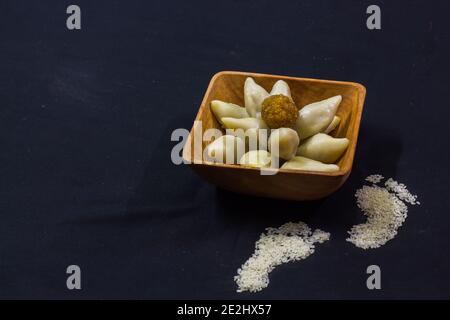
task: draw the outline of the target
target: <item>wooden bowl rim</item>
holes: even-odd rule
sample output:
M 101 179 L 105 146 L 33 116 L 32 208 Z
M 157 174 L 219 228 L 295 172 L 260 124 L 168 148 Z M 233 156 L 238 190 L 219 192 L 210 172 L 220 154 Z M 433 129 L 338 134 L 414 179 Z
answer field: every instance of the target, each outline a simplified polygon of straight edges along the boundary
M 226 70 L 217 72 L 213 75 L 206 90 L 204 95 L 194 122 L 201 118 L 202 115 L 206 106 L 206 101 L 209 94 L 213 87 L 216 80 L 223 75 L 238 75 L 254 77 L 276 78 L 278 80 L 306 81 L 318 83 L 329 83 L 349 85 L 357 89 L 358 95 L 357 111 L 353 134 L 349 147 L 350 147 L 350 154 L 348 155 L 350 158 L 349 166 L 333 172 L 327 172 L 303 170 L 297 170 L 266 168 L 263 170 L 277 170 L 277 173 L 303 175 L 330 176 L 334 177 L 339 176 L 344 176 L 350 173 L 352 169 L 359 131 L 362 113 L 366 92 L 365 86 L 359 83 L 346 81 L 321 79 L 297 77 L 241 71 L 231 71 Z M 226 169 L 226 168 L 242 170 L 246 170 L 261 171 L 261 168 L 257 168 L 234 164 L 229 164 L 215 163 L 204 161 L 197 163 L 192 161 L 192 157 L 188 157 L 186 150 L 186 148 L 183 148 L 182 158 L 191 165 L 198 166 L 208 166 Z M 190 130 L 185 146 L 190 144 L 191 139 L 194 126 Z

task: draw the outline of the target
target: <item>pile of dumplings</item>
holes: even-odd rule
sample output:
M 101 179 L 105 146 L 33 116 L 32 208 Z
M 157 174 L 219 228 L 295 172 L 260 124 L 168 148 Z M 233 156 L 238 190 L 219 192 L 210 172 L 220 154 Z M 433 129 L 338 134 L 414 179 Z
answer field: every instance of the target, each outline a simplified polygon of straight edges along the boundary
M 312 103 L 297 109 L 292 119 L 287 119 L 286 123 L 295 123 L 290 127 L 269 127 L 266 123 L 275 123 L 264 117 L 262 107 L 267 105 L 271 97 L 281 95 L 289 98 L 292 105 L 294 103 L 289 86 L 285 81 L 279 80 L 274 84 L 270 93 L 255 82 L 253 78 L 247 77 L 244 86 L 244 107 L 231 103 L 215 100 L 211 101 L 211 110 L 222 127 L 226 130 L 226 134 L 215 140 L 206 147 L 205 154 L 210 161 L 222 163 L 232 163 L 250 167 L 265 168 L 274 167 L 275 158 L 282 169 L 293 170 L 323 171 L 328 172 L 338 171 L 339 167 L 335 164 L 348 147 L 350 141 L 346 138 L 335 138 L 329 135 L 339 124 L 341 119 L 335 115 L 343 96 L 337 95 L 324 100 Z M 285 115 L 280 107 L 280 114 L 274 114 L 273 109 L 269 115 L 281 118 Z M 286 98 L 282 97 L 286 102 Z

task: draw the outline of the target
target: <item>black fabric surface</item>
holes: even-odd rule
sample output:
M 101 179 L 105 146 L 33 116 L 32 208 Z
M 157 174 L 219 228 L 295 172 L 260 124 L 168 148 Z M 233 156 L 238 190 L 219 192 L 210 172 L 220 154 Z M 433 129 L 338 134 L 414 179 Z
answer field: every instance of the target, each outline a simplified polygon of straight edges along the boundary
M 449 53 L 448 1 L 375 1 L 382 9 L 382 31 L 369 31 L 366 27 L 366 9 L 373 1 L 98 1 L 75 1 L 82 9 L 82 30 L 66 30 L 66 8 L 72 1 L 4 1 L 0 2 L 0 284 L 0 298 L 288 298 L 450 298 L 449 217 L 449 99 L 448 95 Z M 341 189 L 324 200 L 300 203 L 248 197 L 219 190 L 201 180 L 186 165 L 176 166 L 170 162 L 171 132 L 176 128 L 190 128 L 210 78 L 223 69 L 360 82 L 366 86 L 367 94 L 353 173 Z M 365 219 L 355 205 L 354 194 L 367 175 L 377 173 L 396 178 L 419 196 L 422 206 L 409 206 L 409 216 L 396 238 L 379 249 L 364 251 L 345 241 L 347 229 Z M 258 294 L 237 293 L 233 278 L 237 269 L 253 252 L 255 242 L 264 228 L 299 220 L 332 233 L 332 240 L 317 246 L 316 253 L 303 261 L 280 266 L 270 275 L 270 286 Z M 66 289 L 66 267 L 72 263 L 82 267 L 82 291 Z M 382 289 L 370 291 L 366 288 L 366 267 L 372 263 L 382 267 Z

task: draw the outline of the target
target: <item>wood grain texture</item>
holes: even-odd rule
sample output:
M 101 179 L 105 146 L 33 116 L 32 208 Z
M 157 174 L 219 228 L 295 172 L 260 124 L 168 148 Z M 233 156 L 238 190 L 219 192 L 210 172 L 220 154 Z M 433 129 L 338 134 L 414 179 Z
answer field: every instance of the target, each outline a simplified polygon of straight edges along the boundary
M 351 171 L 356 148 L 360 123 L 366 90 L 364 86 L 357 83 L 292 77 L 231 71 L 222 71 L 213 76 L 207 89 L 183 151 L 183 159 L 205 180 L 227 190 L 252 195 L 293 200 L 311 200 L 323 198 L 337 190 L 347 179 Z M 244 167 L 239 165 L 215 164 L 204 162 L 201 155 L 208 142 L 206 141 L 196 147 L 194 143 L 194 134 L 202 135 L 205 130 L 211 128 L 221 129 L 210 108 L 210 102 L 215 99 L 233 103 L 244 106 L 243 88 L 245 80 L 249 76 L 254 78 L 256 82 L 268 91 L 277 80 L 281 79 L 287 82 L 290 87 L 292 96 L 297 106 L 301 106 L 337 95 L 342 95 L 343 99 L 336 114 L 342 118 L 339 126 L 330 134 L 335 137 L 347 137 L 350 141 L 349 147 L 337 163 L 340 168 L 338 172 L 295 171 L 279 169 L 276 175 L 261 175 L 260 169 Z M 197 152 L 193 151 L 197 148 Z

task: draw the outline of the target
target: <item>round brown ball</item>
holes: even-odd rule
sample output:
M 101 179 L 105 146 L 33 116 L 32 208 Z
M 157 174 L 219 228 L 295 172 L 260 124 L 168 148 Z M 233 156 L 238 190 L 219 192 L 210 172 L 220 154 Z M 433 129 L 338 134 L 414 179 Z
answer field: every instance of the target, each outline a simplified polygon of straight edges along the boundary
M 262 103 L 261 116 L 269 128 L 273 129 L 277 129 L 282 127 L 293 128 L 295 125 L 298 115 L 298 109 L 290 98 L 284 95 L 275 95 L 267 97 Z

